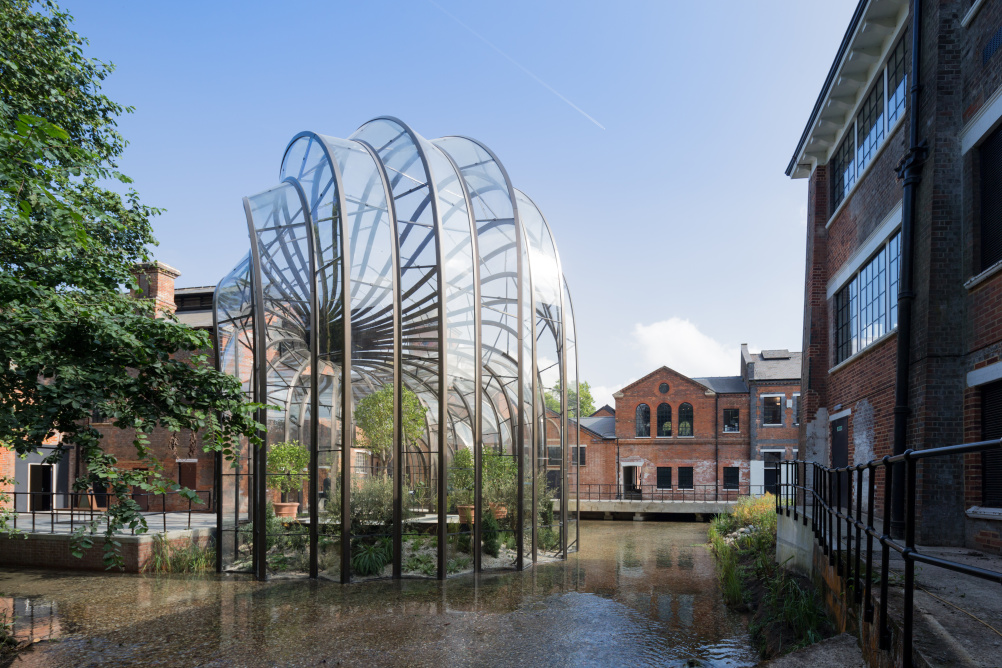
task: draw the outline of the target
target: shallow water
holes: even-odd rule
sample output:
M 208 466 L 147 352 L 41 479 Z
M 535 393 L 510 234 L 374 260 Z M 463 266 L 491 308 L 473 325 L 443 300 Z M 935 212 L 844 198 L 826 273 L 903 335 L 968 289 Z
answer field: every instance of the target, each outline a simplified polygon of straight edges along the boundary
M 19 633 L 45 639 L 4 665 L 23 666 L 275 666 L 397 665 L 420 666 L 682 666 L 693 657 L 708 666 L 752 666 L 756 661 L 742 617 L 725 608 L 717 586 L 712 555 L 705 546 L 706 525 L 693 523 L 582 522 L 582 550 L 567 561 L 540 565 L 526 572 L 454 577 L 445 582 L 415 580 L 379 581 L 350 585 L 296 581 L 255 582 L 240 576 L 167 577 L 0 569 L 0 596 L 14 597 Z

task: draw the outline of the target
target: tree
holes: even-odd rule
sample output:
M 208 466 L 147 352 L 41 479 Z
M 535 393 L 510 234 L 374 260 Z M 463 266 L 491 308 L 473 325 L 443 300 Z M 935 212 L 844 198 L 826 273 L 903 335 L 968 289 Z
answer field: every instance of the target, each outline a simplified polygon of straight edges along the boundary
M 20 455 L 39 451 L 45 440 L 59 434 L 62 441 L 46 461 L 54 463 L 75 447 L 85 472 L 73 485 L 78 491 L 102 484 L 118 501 L 108 507 L 104 560 L 111 566 L 121 562 L 113 535 L 125 526 L 144 533 L 147 526 L 131 496 L 132 486 L 154 494 L 174 490 L 195 501 L 195 494 L 162 477 L 160 463 L 150 454 L 148 437 L 154 428 L 203 430 L 204 446 L 232 458 L 237 438 L 245 435 L 258 445 L 252 404 L 245 403 L 238 380 L 214 370 L 202 352 L 211 346 L 209 335 L 180 324 L 169 313 L 156 317 L 154 301 L 133 299 L 123 288 L 140 289 L 133 272 L 137 263 L 150 261 L 149 247 L 156 245 L 149 219 L 160 211 L 143 203 L 131 187 L 122 195 L 101 185 L 106 182 L 131 183 L 115 166 L 127 143 L 116 130 L 116 117 L 132 111 L 101 94 L 100 84 L 114 67 L 82 55 L 86 40 L 71 29 L 72 17 L 50 1 L 0 0 L 0 251 L 0 439 Z M 136 454 L 150 466 L 143 472 L 119 469 L 116 458 L 102 448 L 101 434 L 85 420 L 96 410 L 110 417 L 118 428 L 134 430 Z M 75 553 L 90 545 L 98 522 L 78 532 Z
M 385 460 L 392 453 L 394 433 L 393 402 L 393 387 L 388 385 L 360 400 L 354 412 L 356 425 L 363 433 L 360 438 L 364 445 L 375 455 Z M 403 435 L 405 442 L 419 439 L 425 431 L 425 410 L 415 393 L 407 388 L 402 388 Z
M 580 412 L 582 416 L 588 416 L 595 412 L 594 400 L 590 391 L 590 386 L 588 382 L 582 382 L 577 385 L 577 390 L 571 388 L 567 394 L 567 403 L 568 417 L 577 418 L 577 402 L 580 395 Z M 551 391 L 547 391 L 544 395 L 544 400 L 547 408 L 556 412 L 560 413 L 560 384 L 558 383 Z

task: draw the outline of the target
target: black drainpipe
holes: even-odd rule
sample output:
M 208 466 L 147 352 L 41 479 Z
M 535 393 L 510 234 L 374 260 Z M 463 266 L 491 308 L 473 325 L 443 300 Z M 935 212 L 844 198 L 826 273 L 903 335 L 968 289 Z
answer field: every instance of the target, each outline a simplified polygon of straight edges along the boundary
M 912 289 L 913 263 L 913 235 L 917 189 L 921 180 L 921 173 L 927 154 L 927 142 L 919 142 L 919 113 L 921 34 L 921 0 L 912 0 L 912 46 L 908 150 L 896 169 L 899 178 L 903 179 L 903 194 L 900 269 L 900 286 L 898 298 L 898 322 L 893 441 L 893 454 L 897 455 L 906 451 L 907 433 L 907 419 L 910 412 L 908 390 L 912 316 L 912 306 L 915 296 Z M 892 486 L 891 536 L 903 537 L 905 525 L 905 488 L 904 463 L 894 466 Z

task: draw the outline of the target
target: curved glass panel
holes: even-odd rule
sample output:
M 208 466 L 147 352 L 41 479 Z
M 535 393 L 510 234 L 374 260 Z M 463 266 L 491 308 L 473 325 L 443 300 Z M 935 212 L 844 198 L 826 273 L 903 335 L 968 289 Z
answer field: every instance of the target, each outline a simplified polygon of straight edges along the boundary
M 444 577 L 470 570 L 522 568 L 534 560 L 560 558 L 576 545 L 577 431 L 567 421 L 577 419 L 576 335 L 555 243 L 542 215 L 528 197 L 514 189 L 496 156 L 474 140 L 450 137 L 429 142 L 392 117 L 367 122 L 347 140 L 305 132 L 290 141 L 279 170 L 283 184 L 246 200 L 252 252 L 217 288 L 219 367 L 242 378 L 249 395 L 274 407 L 261 415 L 268 430 L 257 457 L 241 448 L 223 484 L 222 556 L 225 568 L 253 571 L 261 579 L 273 574 L 301 574 L 342 580 L 407 576 Z

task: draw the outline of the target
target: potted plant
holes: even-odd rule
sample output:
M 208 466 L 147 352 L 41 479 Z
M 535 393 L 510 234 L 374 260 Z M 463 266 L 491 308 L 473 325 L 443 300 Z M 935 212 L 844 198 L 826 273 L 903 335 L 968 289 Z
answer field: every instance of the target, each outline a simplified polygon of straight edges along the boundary
M 492 449 L 485 449 L 483 456 L 483 485 L 484 495 L 495 519 L 500 521 L 508 517 L 508 508 L 516 506 L 517 490 L 517 463 L 514 457 L 501 454 Z
M 276 443 L 270 446 L 267 458 L 267 471 L 269 475 L 269 487 L 280 492 L 283 496 L 294 493 L 299 493 L 307 476 L 305 472 L 309 464 L 310 458 L 309 452 L 297 441 L 290 441 Z M 300 503 L 296 501 L 274 503 L 275 514 L 279 517 L 287 517 L 296 518 Z

